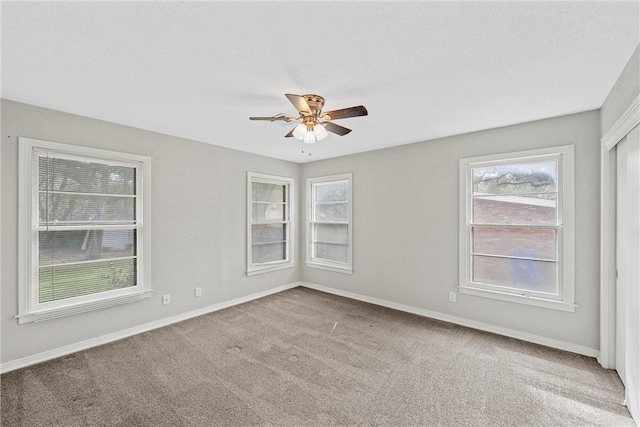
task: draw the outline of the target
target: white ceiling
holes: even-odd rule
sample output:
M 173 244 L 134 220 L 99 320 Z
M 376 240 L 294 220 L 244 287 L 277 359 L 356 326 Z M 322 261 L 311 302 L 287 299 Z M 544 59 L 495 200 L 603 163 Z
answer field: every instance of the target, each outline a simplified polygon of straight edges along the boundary
M 639 42 L 639 2 L 295 2 L 2 2 L 2 98 L 23 102 L 300 163 L 599 108 Z M 343 137 L 331 134 L 327 139 L 310 147 L 313 155 L 301 154 L 301 143 L 285 136 L 292 124 L 248 121 L 250 115 L 296 114 L 283 93 L 314 93 L 326 97 L 325 111 L 363 104 L 369 109 L 369 116 L 336 121 L 354 131 Z

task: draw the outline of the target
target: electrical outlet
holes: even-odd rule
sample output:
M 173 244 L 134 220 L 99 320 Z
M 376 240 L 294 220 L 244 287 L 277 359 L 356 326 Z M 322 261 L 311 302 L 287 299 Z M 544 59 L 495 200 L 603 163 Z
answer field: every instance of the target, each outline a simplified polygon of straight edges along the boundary
M 197 297 L 201 297 L 202 295 L 202 288 L 200 287 L 196 287 L 195 290 L 195 296 Z
M 457 299 L 457 293 L 455 292 L 450 292 L 449 295 L 449 301 L 455 303 Z
M 166 294 L 162 296 L 162 304 L 165 305 L 170 303 L 170 294 Z

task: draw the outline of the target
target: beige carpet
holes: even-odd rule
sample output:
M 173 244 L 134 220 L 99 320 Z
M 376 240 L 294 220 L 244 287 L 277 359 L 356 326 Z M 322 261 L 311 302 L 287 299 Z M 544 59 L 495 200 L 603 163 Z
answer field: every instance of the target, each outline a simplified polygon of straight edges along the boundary
M 621 403 L 624 389 L 615 372 L 602 369 L 594 359 L 420 317 L 298 287 L 265 298 L 4 375 L 1 379 L 2 426 L 79 426 L 83 425 L 154 426 L 278 425 L 417 425 L 440 426 L 634 426 L 627 410 Z

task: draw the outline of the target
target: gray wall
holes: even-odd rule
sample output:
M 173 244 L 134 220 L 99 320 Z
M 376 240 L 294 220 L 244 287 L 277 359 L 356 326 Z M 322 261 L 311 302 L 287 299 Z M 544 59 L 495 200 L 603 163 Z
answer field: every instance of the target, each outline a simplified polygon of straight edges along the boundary
M 640 44 L 634 52 L 623 71 L 610 92 L 601 108 L 601 136 L 604 136 L 615 122 L 631 103 L 640 93 Z
M 599 113 L 595 111 L 300 165 L 37 107 L 2 100 L 2 230 L 2 363 L 164 318 L 300 280 L 590 347 L 598 349 L 599 145 Z M 20 325 L 12 318 L 17 312 L 17 136 L 36 138 L 152 156 L 152 285 L 155 291 L 151 299 L 50 321 Z M 457 303 L 448 303 L 448 293 L 458 285 L 458 158 L 565 144 L 576 145 L 576 313 L 568 313 L 459 294 Z M 354 275 L 350 275 L 301 267 L 305 256 L 302 236 L 304 221 L 299 221 L 297 268 L 246 277 L 246 170 L 294 177 L 299 191 L 307 177 L 354 172 Z M 303 193 L 299 193 L 298 218 L 304 218 Z M 161 306 L 160 295 L 171 293 L 172 304 Z M 193 288 L 203 286 L 203 297 L 194 299 Z
M 599 154 L 600 120 L 598 111 L 583 113 L 349 156 L 304 164 L 301 179 L 353 171 L 353 208 L 354 274 L 349 275 L 304 267 L 302 274 L 303 281 L 433 311 L 572 343 L 595 349 L 599 348 Z M 458 280 L 458 158 L 546 147 L 575 144 L 576 178 L 575 300 L 578 306 L 575 313 L 571 313 L 460 294 L 457 303 L 448 303 L 448 293 L 456 290 Z M 306 259 L 303 247 L 300 260 Z
M 2 100 L 1 180 L 2 186 L 2 259 L 1 302 L 2 362 L 6 362 L 229 300 L 297 281 L 301 273 L 298 267 L 246 278 L 246 171 L 252 171 L 294 177 L 299 185 L 300 166 L 296 164 L 55 111 Z M 152 156 L 151 183 L 152 287 L 155 291 L 150 299 L 49 321 L 19 325 L 13 317 L 17 313 L 18 299 L 17 221 L 18 141 L 19 136 Z M 162 306 L 161 294 L 171 293 L 171 304 Z M 195 298 L 193 289 L 198 286 L 203 287 L 203 297 Z

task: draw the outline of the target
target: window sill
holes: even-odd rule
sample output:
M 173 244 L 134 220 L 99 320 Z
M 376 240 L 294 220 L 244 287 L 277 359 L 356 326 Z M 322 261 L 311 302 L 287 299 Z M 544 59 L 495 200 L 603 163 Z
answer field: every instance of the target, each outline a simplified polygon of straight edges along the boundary
M 529 296 L 513 294 L 489 290 L 466 287 L 462 285 L 458 287 L 460 293 L 470 295 L 488 298 L 517 303 L 552 309 L 569 312 L 575 312 L 576 304 L 557 300 L 552 300 Z
M 95 310 L 99 309 L 123 304 L 142 300 L 150 297 L 152 290 L 145 290 L 124 295 L 70 305 L 31 312 L 15 316 L 20 324 L 43 321 Z
M 345 274 L 353 274 L 353 269 L 348 267 L 342 267 L 331 265 L 323 264 L 315 262 L 310 261 L 306 263 L 307 268 L 308 267 L 325 270 L 342 273 Z
M 270 272 L 286 269 L 291 268 L 293 268 L 295 264 L 293 263 L 286 263 L 288 264 L 283 264 L 279 265 L 264 267 L 254 267 L 254 269 L 246 271 L 246 276 L 250 277 L 252 276 Z

